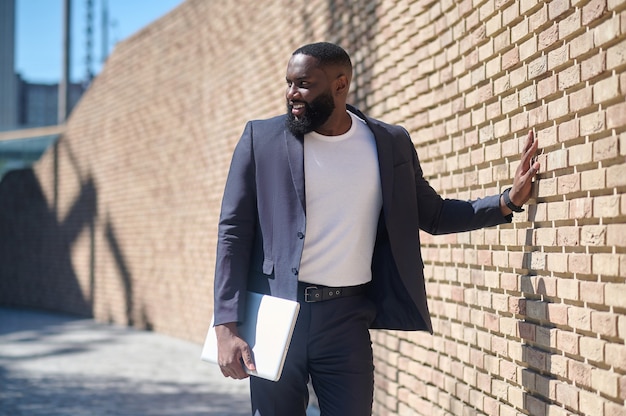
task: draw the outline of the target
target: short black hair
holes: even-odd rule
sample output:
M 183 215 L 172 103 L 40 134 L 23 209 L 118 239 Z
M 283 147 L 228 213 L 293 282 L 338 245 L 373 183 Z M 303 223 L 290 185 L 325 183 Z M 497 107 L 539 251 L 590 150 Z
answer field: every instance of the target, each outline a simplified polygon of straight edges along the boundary
M 319 42 L 302 46 L 294 51 L 292 55 L 302 54 L 316 58 L 322 66 L 331 65 L 337 65 L 342 66 L 352 71 L 352 65 L 351 60 L 347 52 L 339 46 L 335 44 L 327 42 Z

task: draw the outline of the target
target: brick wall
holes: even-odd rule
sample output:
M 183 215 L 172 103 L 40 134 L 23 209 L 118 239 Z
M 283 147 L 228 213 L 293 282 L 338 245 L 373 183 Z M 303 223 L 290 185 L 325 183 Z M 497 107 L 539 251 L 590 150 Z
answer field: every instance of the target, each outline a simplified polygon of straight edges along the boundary
M 116 47 L 105 68 L 74 111 L 61 142 L 30 171 L 15 172 L 0 183 L 0 231 L 11 238 L 0 239 L 0 303 L 39 306 L 95 316 L 99 320 L 136 325 L 201 342 L 211 313 L 215 236 L 219 204 L 232 149 L 247 120 L 283 113 L 284 71 L 290 52 L 301 44 L 324 39 L 341 43 L 353 56 L 355 74 L 351 101 L 371 115 L 409 128 L 428 180 L 446 197 L 471 198 L 496 193 L 510 185 L 527 130 L 534 129 L 540 141 L 542 168 L 531 205 L 509 225 L 439 238 L 422 234 L 429 300 L 436 334 L 372 331 L 376 369 L 375 415 L 621 415 L 626 414 L 626 225 L 626 4 L 623 0 L 483 1 L 342 1 L 278 2 L 191 0 Z

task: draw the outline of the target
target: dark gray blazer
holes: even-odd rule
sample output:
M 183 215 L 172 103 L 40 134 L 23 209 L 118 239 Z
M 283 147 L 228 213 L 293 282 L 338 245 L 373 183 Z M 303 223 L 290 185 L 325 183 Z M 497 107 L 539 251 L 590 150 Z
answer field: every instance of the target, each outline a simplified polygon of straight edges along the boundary
M 293 300 L 297 298 L 298 272 L 304 243 L 306 219 L 303 137 L 295 137 L 285 127 L 286 115 L 264 120 L 252 121 L 247 124 L 234 152 L 223 198 L 218 235 L 215 281 L 215 323 L 240 322 L 244 315 L 246 289 Z M 511 216 L 502 217 L 498 195 L 472 201 L 442 199 L 424 178 L 413 144 L 406 129 L 368 118 L 352 106 L 347 108 L 366 121 L 376 139 L 383 199 L 383 204 L 372 262 L 372 280 L 370 296 L 377 306 L 378 312 L 372 328 L 433 331 L 427 303 L 418 229 L 437 234 L 467 231 L 511 221 Z

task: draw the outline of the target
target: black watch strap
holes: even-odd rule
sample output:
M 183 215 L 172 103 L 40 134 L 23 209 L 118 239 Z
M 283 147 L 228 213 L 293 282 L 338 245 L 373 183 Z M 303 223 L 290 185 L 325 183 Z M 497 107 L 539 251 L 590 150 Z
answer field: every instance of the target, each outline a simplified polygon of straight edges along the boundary
M 502 194 L 506 206 L 514 212 L 522 212 L 525 210 L 520 206 L 518 206 L 514 204 L 511 200 L 509 195 L 511 188 L 507 188 Z

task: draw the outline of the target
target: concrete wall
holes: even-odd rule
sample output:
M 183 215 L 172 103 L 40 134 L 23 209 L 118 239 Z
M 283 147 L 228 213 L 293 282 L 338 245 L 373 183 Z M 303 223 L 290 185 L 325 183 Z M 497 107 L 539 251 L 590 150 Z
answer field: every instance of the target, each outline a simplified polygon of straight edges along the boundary
M 435 334 L 372 331 L 376 361 L 375 415 L 414 415 L 624 415 L 626 394 L 626 162 L 626 3 L 622 0 L 554 0 L 550 2 L 485 0 L 443 1 L 218 1 L 191 0 L 116 47 L 102 72 L 76 108 L 59 143 L 30 171 L 13 172 L 0 183 L 0 303 L 35 306 L 94 316 L 99 320 L 134 325 L 201 342 L 211 316 L 216 223 L 229 158 L 246 120 L 284 112 L 284 72 L 290 52 L 303 43 L 325 40 L 339 42 L 353 55 L 355 74 L 351 101 L 372 116 L 408 127 L 430 183 L 446 197 L 471 198 L 499 192 L 510 184 L 528 128 L 536 131 L 542 150 L 542 169 L 532 204 L 509 225 L 445 237 L 422 236 L 428 289 Z

